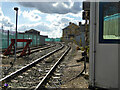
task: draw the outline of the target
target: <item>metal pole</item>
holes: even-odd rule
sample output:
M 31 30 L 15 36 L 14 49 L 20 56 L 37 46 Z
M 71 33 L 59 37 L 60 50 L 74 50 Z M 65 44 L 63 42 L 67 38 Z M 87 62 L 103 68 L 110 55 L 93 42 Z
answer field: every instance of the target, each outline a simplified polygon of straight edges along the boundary
M 37 35 L 39 34 L 36 34 L 36 47 L 37 45 Z
M 2 40 L 1 43 L 2 41 L 1 46 L 3 50 L 3 43 L 2 45 L 3 41 L 3 22 L 2 25 L 2 38 L 1 36 Z
M 3 23 L 2 25 L 2 35 L 3 33 Z
M 32 34 L 32 46 L 34 46 L 33 43 L 34 45 L 33 40 L 34 42 L 33 38 L 33 35 L 35 34 Z
M 15 56 L 14 60 L 16 60 L 16 56 L 17 44 L 17 26 L 18 14 L 18 8 L 16 6 L 14 9 L 16 12 L 16 30 L 15 43 Z
M 7 34 L 8 38 L 7 36 L 8 42 L 7 43 L 9 47 L 9 30 L 8 30 Z
M 23 40 L 24 38 L 24 32 L 23 34 Z M 24 41 L 23 43 L 23 49 L 24 47 Z

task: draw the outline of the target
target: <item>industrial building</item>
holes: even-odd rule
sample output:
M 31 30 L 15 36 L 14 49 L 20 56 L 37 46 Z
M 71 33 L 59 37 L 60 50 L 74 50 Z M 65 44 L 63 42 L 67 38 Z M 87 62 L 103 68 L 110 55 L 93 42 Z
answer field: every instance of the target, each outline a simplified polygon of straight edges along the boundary
M 33 34 L 40 35 L 40 31 L 34 30 L 35 29 L 31 29 L 24 32 L 26 33 Z

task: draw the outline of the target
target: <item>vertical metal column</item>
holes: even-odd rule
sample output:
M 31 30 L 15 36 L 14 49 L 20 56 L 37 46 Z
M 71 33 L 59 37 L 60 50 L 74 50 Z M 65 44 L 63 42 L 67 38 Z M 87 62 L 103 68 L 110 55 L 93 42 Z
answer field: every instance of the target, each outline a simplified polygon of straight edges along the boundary
M 15 43 L 15 59 L 13 60 L 16 60 L 16 56 L 17 44 L 17 27 L 18 15 L 18 8 L 16 6 L 14 9 L 16 12 L 16 30 Z
M 38 34 L 36 34 L 36 47 L 37 45 L 37 38 Z
M 7 43 L 9 47 L 9 29 L 8 32 L 7 37 L 8 35 L 7 40 L 8 42 Z
M 34 46 L 34 44 L 33 41 L 34 43 L 33 35 L 32 33 L 32 46 Z
M 30 37 L 29 32 L 28 34 L 28 40 Z M 29 46 L 30 48 L 30 45 Z
M 24 47 L 24 41 L 23 43 L 23 49 Z M 24 33 L 23 35 L 23 40 L 24 38 Z
M 39 44 L 40 46 L 40 41 L 41 37 L 39 34 Z

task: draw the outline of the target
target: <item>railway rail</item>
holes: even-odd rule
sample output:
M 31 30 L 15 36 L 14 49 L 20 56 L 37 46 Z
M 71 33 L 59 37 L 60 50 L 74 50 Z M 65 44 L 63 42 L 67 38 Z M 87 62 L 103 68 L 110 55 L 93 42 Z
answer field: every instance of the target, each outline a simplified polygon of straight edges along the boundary
M 49 46 L 41 47 L 37 47 L 31 48 L 31 50 L 30 54 L 35 53 L 33 52 L 38 52 L 39 51 L 48 49 L 56 46 L 57 45 L 51 45 Z M 16 52 L 19 53 L 23 50 L 19 50 L 19 51 Z M 21 56 L 18 55 L 17 57 L 19 58 Z
M 29 47 L 32 49 L 34 49 L 42 47 L 41 45 L 39 46 L 35 46 Z M 19 52 L 21 52 L 23 48 L 24 47 L 18 47 L 17 50 Z M 5 52 L 6 49 L 0 49 L 0 52 Z M 46 46 L 50 46 L 50 44 L 47 44 L 43 45 L 43 47 Z
M 61 46 L 61 44 L 58 44 L 54 45 L 42 48 L 39 48 L 31 51 L 31 54 L 27 56 L 22 58 L 22 57 L 17 59 L 12 67 L 11 68 L 9 63 L 4 64 L 6 63 L 2 64 L 2 69 L 3 73 L 2 71 L 2 77 L 4 77 L 9 74 L 19 69 L 24 66 L 25 66 L 30 63 L 36 59 L 41 57 L 46 54 L 57 48 Z M 14 58 L 12 57 L 11 57 L 6 60 L 10 60 L 11 58 L 12 62 Z M 20 63 L 21 61 L 21 60 L 25 63 Z M 4 62 L 5 59 L 1 60 Z M 31 60 L 28 60 L 29 59 Z M 12 69 L 9 69 L 10 68 Z
M 31 88 L 36 90 L 40 88 L 41 88 L 41 86 L 51 74 L 55 69 L 56 67 L 63 58 L 66 55 L 70 48 L 71 47 L 67 46 L 62 45 L 61 47 L 55 50 L 48 53 L 40 58 L 37 59 L 31 63 L 12 73 L 9 75 L 1 79 L 0 78 L 0 82 L 3 82 L 3 84 L 6 83 L 8 83 L 9 86 L 11 86 L 11 88 L 17 88 L 15 87 L 22 88 Z
M 46 85 L 46 83 L 47 85 L 49 84 L 47 83 L 48 81 L 51 82 L 51 80 L 50 79 L 52 78 L 53 79 L 54 78 L 54 79 L 58 79 L 60 75 L 61 76 L 60 70 L 56 68 L 60 67 L 60 66 L 58 66 L 64 57 L 69 52 L 70 49 L 69 45 L 68 48 L 65 50 L 65 52 L 61 55 L 61 57 L 58 59 L 58 61 L 53 65 L 53 67 L 49 70 L 49 72 L 46 74 L 46 76 L 41 80 L 41 82 L 37 85 L 37 87 L 35 88 L 35 90 L 39 90 L 40 88 L 45 88 Z M 60 84 L 60 82 L 58 81 L 57 82 L 52 81 L 53 83 L 59 83 Z M 61 67 L 65 65 L 61 65 Z M 50 81 L 49 80 L 50 80 Z M 50 86 L 50 85 L 49 85 Z
M 57 45 L 47 45 L 43 46 L 33 47 L 31 47 L 31 51 L 30 54 L 34 53 L 35 52 L 39 52 L 37 51 L 44 50 L 55 46 Z M 22 48 L 17 48 L 19 49 L 15 52 L 18 54 L 22 52 Z M 0 51 L 2 52 L 6 51 L 4 50 Z M 19 55 L 18 57 L 20 57 Z

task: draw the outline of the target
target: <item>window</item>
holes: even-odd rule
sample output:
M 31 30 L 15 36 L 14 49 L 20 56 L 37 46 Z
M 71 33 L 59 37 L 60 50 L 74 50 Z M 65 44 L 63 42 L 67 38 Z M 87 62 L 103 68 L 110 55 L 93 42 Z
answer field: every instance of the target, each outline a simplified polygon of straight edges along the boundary
M 118 11 L 119 3 L 120 2 L 102 2 L 98 5 L 100 6 L 99 9 L 99 19 L 100 23 L 99 21 L 100 25 L 99 24 L 100 29 L 99 27 L 100 32 L 99 37 L 100 35 L 100 43 L 120 43 L 120 35 L 119 26 L 120 22 L 119 24 L 120 16 L 120 12 Z

